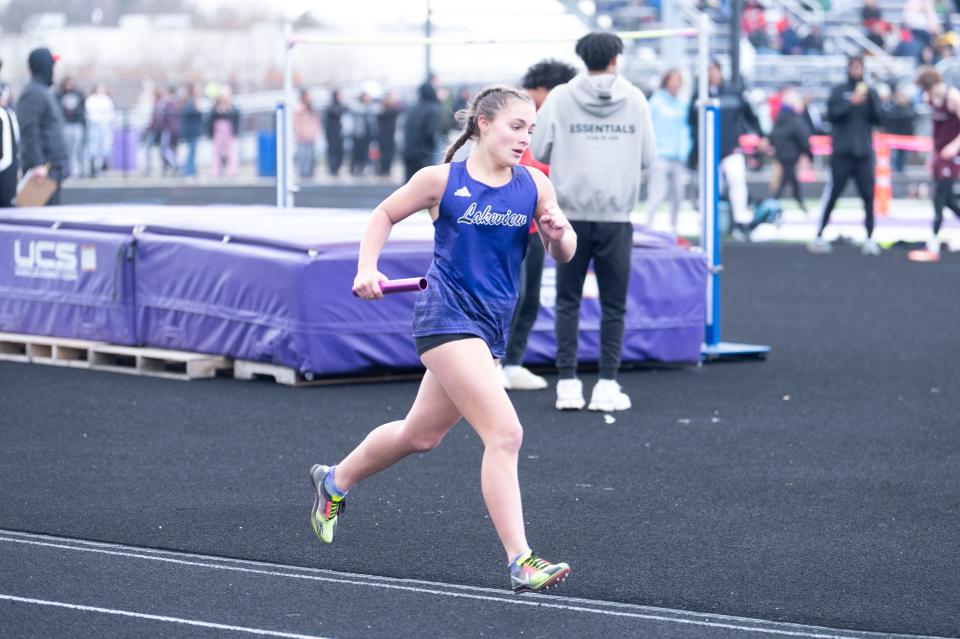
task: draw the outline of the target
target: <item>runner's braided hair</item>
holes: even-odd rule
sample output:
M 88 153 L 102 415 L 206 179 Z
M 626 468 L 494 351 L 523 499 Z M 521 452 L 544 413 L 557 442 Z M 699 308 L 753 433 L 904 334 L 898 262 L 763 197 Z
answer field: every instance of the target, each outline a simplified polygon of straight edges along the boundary
M 509 86 L 496 85 L 485 88 L 476 95 L 468 108 L 460 111 L 456 114 L 457 120 L 463 124 L 463 130 L 459 137 L 450 144 L 445 153 L 444 163 L 450 162 L 458 150 L 469 140 L 473 138 L 479 138 L 480 130 L 478 124 L 478 118 L 481 114 L 491 121 L 507 105 L 510 100 L 519 100 L 532 103 L 532 98 L 525 92 Z

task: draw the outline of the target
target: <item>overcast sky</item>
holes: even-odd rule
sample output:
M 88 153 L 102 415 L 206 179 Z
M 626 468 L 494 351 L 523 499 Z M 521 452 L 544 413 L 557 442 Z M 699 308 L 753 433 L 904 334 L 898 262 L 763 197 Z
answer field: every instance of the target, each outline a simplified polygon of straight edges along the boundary
M 293 18 L 311 10 L 319 20 L 359 30 L 367 30 L 378 26 L 398 23 L 422 22 L 426 17 L 427 0 L 248 0 L 245 4 L 254 5 L 287 18 Z M 481 3 L 472 3 L 461 0 L 431 0 L 430 5 L 436 25 L 472 23 L 481 31 L 495 30 L 499 27 L 528 25 L 534 20 L 540 20 L 550 16 L 562 16 L 565 10 L 557 0 L 524 0 L 521 5 L 515 0 L 485 0 Z M 203 9 L 226 5 L 237 6 L 236 0 L 194 0 L 195 4 Z
M 473 37 L 541 37 L 546 34 L 569 36 L 572 28 L 576 33 L 585 29 L 579 19 L 568 13 L 558 0 L 484 0 L 480 2 L 468 2 L 464 0 L 364 0 L 226 0 L 187 0 L 201 12 L 211 14 L 221 7 L 227 7 L 234 12 L 248 12 L 258 16 L 264 13 L 284 19 L 296 19 L 308 11 L 322 24 L 342 28 L 345 34 L 380 35 L 388 37 L 398 32 L 410 32 L 424 23 L 429 3 L 436 36 L 468 34 Z M 10 1 L 0 0 L 0 12 Z M 585 1 L 579 4 L 589 7 L 593 3 Z
M 446 83 L 516 82 L 530 64 L 551 56 L 578 65 L 572 42 L 586 32 L 586 26 L 578 18 L 566 12 L 558 0 L 485 0 L 476 3 L 463 0 L 430 0 L 434 27 L 433 35 L 448 41 L 434 46 L 431 51 L 431 67 Z M 262 20 L 261 37 L 237 50 L 231 48 L 217 69 L 207 69 L 207 74 L 228 77 L 235 72 L 229 65 L 243 65 L 252 83 L 268 74 L 270 66 L 280 64 L 277 29 L 279 18 L 295 19 L 308 10 L 321 24 L 333 27 L 333 34 L 341 37 L 413 39 L 422 34 L 422 26 L 426 16 L 427 0 L 202 0 L 189 0 L 199 11 L 211 15 L 220 7 L 257 16 L 270 15 L 278 18 Z M 366 42 L 348 49 L 333 44 L 298 48 L 294 60 L 295 72 L 317 84 L 347 84 L 368 79 L 387 85 L 413 85 L 422 80 L 425 66 L 424 46 L 407 46 L 399 43 L 377 44 Z M 113 73 L 121 74 L 122 59 L 142 65 L 186 64 L 191 55 L 162 40 L 148 43 L 164 50 L 141 46 L 128 54 L 118 53 L 122 35 L 114 33 L 87 44 L 81 40 L 92 36 L 90 30 L 78 29 L 59 41 L 79 69 L 96 68 L 98 58 L 111 61 Z M 0 57 L 25 58 L 35 34 L 0 38 Z M 508 41 L 497 45 L 474 43 L 463 47 L 460 43 L 488 39 Z M 16 72 L 5 70 L 7 80 L 17 80 Z M 542 42 L 544 35 L 563 41 Z M 0 12 L 6 0 L 0 0 Z

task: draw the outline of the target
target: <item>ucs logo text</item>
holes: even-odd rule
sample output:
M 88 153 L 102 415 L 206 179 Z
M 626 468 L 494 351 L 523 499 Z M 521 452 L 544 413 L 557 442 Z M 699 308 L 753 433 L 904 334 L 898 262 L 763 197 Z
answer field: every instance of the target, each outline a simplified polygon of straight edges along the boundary
M 25 242 L 14 240 L 14 256 L 15 276 L 22 277 L 47 279 L 78 280 L 78 266 L 82 266 L 84 271 L 96 270 L 96 248 L 92 245 L 79 246 L 73 242 L 61 242 L 45 240 L 30 240 Z

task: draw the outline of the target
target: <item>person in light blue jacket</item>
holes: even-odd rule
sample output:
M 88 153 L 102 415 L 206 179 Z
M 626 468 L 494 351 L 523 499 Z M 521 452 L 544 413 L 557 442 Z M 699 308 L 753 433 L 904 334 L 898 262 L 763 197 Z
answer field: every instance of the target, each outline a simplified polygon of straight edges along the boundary
M 686 164 L 691 148 L 691 136 L 687 116 L 690 103 L 679 95 L 683 82 L 679 69 L 668 69 L 662 78 L 660 89 L 655 92 L 649 102 L 656 138 L 656 156 L 647 181 L 648 191 L 645 225 L 652 226 L 657 208 L 669 197 L 670 211 L 670 230 L 677 233 L 678 213 L 690 175 Z

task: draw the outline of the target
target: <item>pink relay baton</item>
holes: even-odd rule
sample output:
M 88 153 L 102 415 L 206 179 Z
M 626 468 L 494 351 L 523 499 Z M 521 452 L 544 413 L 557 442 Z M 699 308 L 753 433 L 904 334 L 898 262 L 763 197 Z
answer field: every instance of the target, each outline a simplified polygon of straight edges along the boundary
M 388 280 L 380 282 L 381 291 L 385 294 L 416 291 L 417 292 L 425 290 L 428 286 L 428 280 L 424 277 L 413 277 L 400 279 Z
M 424 277 L 415 277 L 411 278 L 406 278 L 381 281 L 380 286 L 383 294 L 387 294 L 416 291 L 417 292 L 426 290 L 428 286 L 428 280 Z

